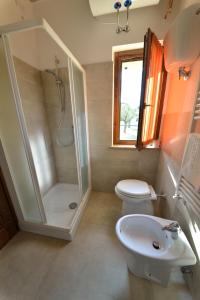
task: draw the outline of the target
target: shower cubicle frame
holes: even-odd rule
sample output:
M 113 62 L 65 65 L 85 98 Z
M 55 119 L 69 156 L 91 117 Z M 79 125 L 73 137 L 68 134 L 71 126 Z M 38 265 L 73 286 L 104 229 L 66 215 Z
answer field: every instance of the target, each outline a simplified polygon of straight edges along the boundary
M 80 64 L 60 38 L 50 26 L 43 17 L 38 19 L 23 21 L 3 26 L 0 27 L 0 33 L 6 58 L 7 66 L 11 83 L 13 96 L 18 118 L 19 124 L 21 131 L 25 150 L 36 198 L 42 222 L 40 223 L 32 222 L 25 220 L 23 212 L 23 207 L 20 203 L 20 199 L 16 197 L 12 197 L 13 204 L 17 213 L 20 229 L 32 232 L 69 240 L 72 240 L 87 202 L 91 189 L 91 169 L 90 164 L 89 141 L 88 120 L 86 86 L 86 76 L 85 71 Z M 8 39 L 8 35 L 11 33 L 25 31 L 35 29 L 44 29 L 54 41 L 63 51 L 66 54 L 68 62 L 68 69 L 70 81 L 70 89 L 73 119 L 75 140 L 76 157 L 77 163 L 78 179 L 80 194 L 82 194 L 80 159 L 80 141 L 78 137 L 78 129 L 75 100 L 75 93 L 72 80 L 73 80 L 73 62 L 83 74 L 84 94 L 84 100 L 86 123 L 87 147 L 88 171 L 88 180 L 89 184 L 87 192 L 84 195 L 74 216 L 70 228 L 62 228 L 53 226 L 46 224 L 46 218 L 41 196 L 36 172 L 33 159 L 27 130 L 25 122 L 25 119 L 22 107 L 20 94 L 16 77 L 14 64 Z M 13 189 L 12 184 L 8 181 L 8 188 Z

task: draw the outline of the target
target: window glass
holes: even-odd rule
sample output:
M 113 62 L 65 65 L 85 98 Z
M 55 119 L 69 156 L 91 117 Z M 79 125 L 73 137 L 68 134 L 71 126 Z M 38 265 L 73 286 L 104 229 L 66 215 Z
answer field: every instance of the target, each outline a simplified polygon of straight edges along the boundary
M 137 140 L 138 123 L 140 102 L 141 86 L 142 75 L 143 61 L 141 60 L 137 60 L 131 61 L 122 62 L 121 77 L 121 86 L 120 109 L 120 140 Z

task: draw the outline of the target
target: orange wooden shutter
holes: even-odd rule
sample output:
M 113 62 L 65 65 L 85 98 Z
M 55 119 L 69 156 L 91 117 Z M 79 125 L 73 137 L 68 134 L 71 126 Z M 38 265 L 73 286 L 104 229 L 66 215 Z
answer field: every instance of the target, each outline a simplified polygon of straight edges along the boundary
M 141 100 L 139 117 L 137 147 L 140 148 L 150 143 L 154 140 L 158 138 L 162 110 L 164 94 L 164 90 L 166 78 L 166 73 L 164 69 L 163 56 L 163 48 L 154 33 L 153 34 L 149 28 L 144 40 L 144 51 L 143 74 L 142 79 Z

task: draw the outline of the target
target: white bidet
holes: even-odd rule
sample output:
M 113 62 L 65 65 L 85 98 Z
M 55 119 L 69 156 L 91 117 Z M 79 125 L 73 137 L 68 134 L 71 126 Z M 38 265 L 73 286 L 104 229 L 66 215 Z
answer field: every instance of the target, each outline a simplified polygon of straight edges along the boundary
M 172 269 L 178 267 L 192 265 L 196 264 L 196 257 L 185 235 L 182 230 L 178 231 L 176 238 L 169 225 L 176 224 L 172 221 L 152 216 L 139 214 L 134 214 L 132 215 L 127 215 L 119 219 L 116 225 L 116 233 L 120 241 L 123 245 L 125 249 L 128 267 L 131 272 L 137 276 L 152 280 L 163 285 L 167 285 Z

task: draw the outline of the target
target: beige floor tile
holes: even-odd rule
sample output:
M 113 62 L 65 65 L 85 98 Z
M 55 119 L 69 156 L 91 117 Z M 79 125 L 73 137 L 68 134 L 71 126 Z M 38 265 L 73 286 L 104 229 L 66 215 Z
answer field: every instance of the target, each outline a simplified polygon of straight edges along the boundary
M 114 194 L 104 193 L 92 193 L 91 197 L 73 242 L 68 243 L 64 241 L 48 238 L 28 233 L 21 232 L 14 237 L 7 246 L 0 251 L 0 300 L 115 300 L 159 300 L 163 299 L 178 300 L 191 300 L 191 297 L 182 279 L 178 274 L 174 274 L 172 281 L 167 289 L 142 279 L 138 278 L 132 275 L 128 272 L 125 259 L 123 253 L 123 249 L 115 235 L 115 224 L 120 215 L 121 207 L 121 203 Z

